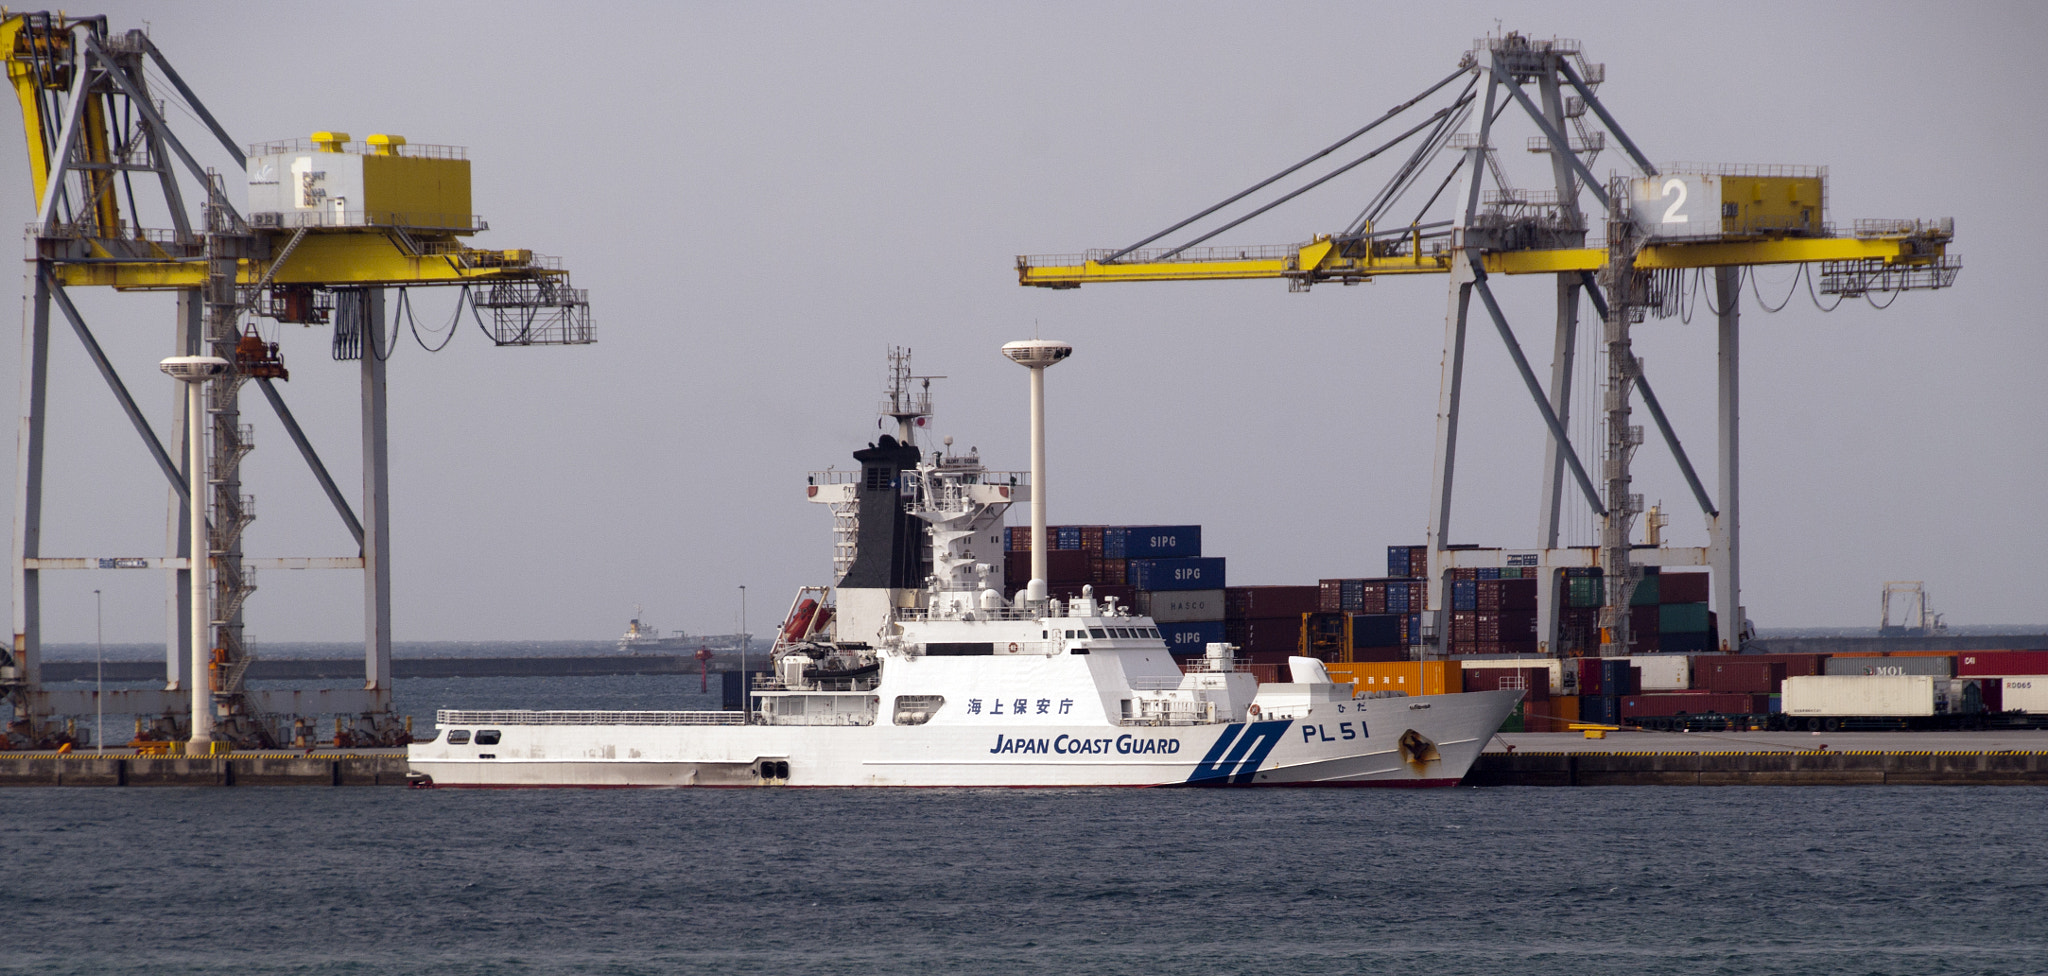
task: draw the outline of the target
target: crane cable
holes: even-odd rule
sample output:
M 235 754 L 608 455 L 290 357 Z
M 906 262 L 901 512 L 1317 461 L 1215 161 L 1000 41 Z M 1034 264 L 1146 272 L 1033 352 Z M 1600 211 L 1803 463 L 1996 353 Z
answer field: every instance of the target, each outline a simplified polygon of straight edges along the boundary
M 1213 214 L 1278 181 L 1337 150 L 1443 88 L 1461 74 L 1469 73 L 1472 69 L 1462 66 L 1421 93 L 1389 110 L 1378 118 L 1332 144 L 1272 176 L 1176 224 L 1118 251 L 1106 259 L 1103 263 L 1111 263 L 1141 248 Z
M 1807 278 L 1807 288 L 1810 299 L 1816 307 L 1824 313 L 1829 313 L 1835 311 L 1845 299 L 1845 295 L 1838 295 L 1832 305 L 1823 306 L 1818 298 L 1814 287 L 1812 274 L 1808 273 Z
M 1457 101 L 1385 143 L 1322 176 L 1239 218 L 1168 251 L 1155 260 L 1167 260 L 1196 245 L 1202 243 L 1268 212 L 1376 157 L 1434 123 L 1470 103 L 1470 95 Z
M 1478 82 L 1476 74 L 1455 101 L 1464 105 L 1456 113 L 1441 118 L 1435 130 L 1420 144 L 1403 165 L 1346 230 L 1345 237 L 1355 237 L 1372 223 L 1377 222 L 1382 213 L 1411 186 L 1415 175 L 1428 166 L 1469 116 L 1471 92 Z
M 1766 312 L 1773 313 L 1779 312 L 1790 302 L 1800 283 L 1799 278 L 1804 272 L 1804 264 L 1796 267 L 1791 286 L 1784 300 L 1779 303 L 1777 307 L 1772 307 L 1762 298 L 1758 284 L 1758 277 L 1752 269 L 1748 274 L 1753 293 L 1759 304 Z
M 407 295 L 407 289 L 400 287 L 398 304 L 403 312 L 417 343 L 430 354 L 440 352 L 451 343 L 456 333 L 464 303 L 470 296 L 470 287 L 465 284 L 458 295 L 458 300 L 450 323 L 442 329 L 428 329 L 430 333 L 440 335 L 445 331 L 446 335 L 438 345 L 430 346 L 422 336 Z

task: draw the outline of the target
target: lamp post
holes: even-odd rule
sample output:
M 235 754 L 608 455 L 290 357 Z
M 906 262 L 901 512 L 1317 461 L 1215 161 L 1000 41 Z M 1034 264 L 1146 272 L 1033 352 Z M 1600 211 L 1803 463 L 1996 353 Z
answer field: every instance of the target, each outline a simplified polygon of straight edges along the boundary
M 1066 343 L 1035 339 L 1012 342 L 1002 346 L 1002 352 L 1006 357 L 1030 370 L 1031 511 L 1031 580 L 1026 591 L 1030 600 L 1045 600 L 1048 594 L 1046 582 L 1047 575 L 1046 504 L 1044 424 L 1044 370 L 1072 355 L 1073 348 Z
M 104 682 L 103 659 L 104 648 L 103 627 L 103 606 L 101 590 L 94 590 L 96 610 L 96 687 L 95 700 L 96 710 L 95 727 L 96 750 L 103 753 L 105 748 L 104 733 Z
M 190 733 L 187 754 L 209 750 L 215 736 L 212 691 L 207 676 L 211 645 L 211 595 L 210 542 L 207 527 L 207 460 L 205 452 L 204 391 L 206 381 L 231 369 L 227 360 L 210 356 L 182 356 L 165 359 L 159 364 L 162 371 L 187 385 L 188 451 L 187 463 L 191 583 L 190 664 L 191 676 Z
M 754 722 L 754 688 L 748 676 L 748 609 L 748 585 L 739 582 L 739 715 L 748 716 L 748 722 Z

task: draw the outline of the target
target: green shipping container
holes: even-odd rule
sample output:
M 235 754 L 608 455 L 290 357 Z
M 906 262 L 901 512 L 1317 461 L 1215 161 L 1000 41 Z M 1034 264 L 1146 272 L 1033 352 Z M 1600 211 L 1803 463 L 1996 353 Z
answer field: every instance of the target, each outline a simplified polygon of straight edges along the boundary
M 1501 733 L 1519 733 L 1525 730 L 1524 708 L 1527 702 L 1518 702 L 1513 711 L 1506 719 L 1497 731 Z
M 1630 602 L 1631 606 L 1655 606 L 1659 604 L 1660 587 L 1659 583 L 1660 577 L 1652 574 L 1643 576 L 1637 584 L 1632 594 Z
M 1604 579 L 1600 577 L 1573 577 L 1568 579 L 1568 604 L 1573 607 L 1600 607 L 1604 601 Z
M 1659 633 L 1705 633 L 1709 628 L 1709 612 L 1707 603 L 1683 603 L 1679 604 L 1664 604 L 1658 607 Z
M 1504 567 L 1499 570 L 1499 578 L 1504 579 L 1518 579 L 1523 578 L 1523 567 Z

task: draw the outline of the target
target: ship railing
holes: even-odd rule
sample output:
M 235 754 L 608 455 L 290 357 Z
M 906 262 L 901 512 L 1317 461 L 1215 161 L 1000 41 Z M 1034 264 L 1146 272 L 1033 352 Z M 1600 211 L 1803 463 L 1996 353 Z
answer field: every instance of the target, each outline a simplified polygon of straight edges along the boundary
M 752 690 L 759 692 L 828 692 L 835 693 L 872 691 L 879 683 L 879 673 L 845 678 L 809 678 L 801 687 L 792 687 L 778 677 L 766 674 L 757 674 L 753 681 Z
M 741 712 L 713 711 L 604 711 L 444 710 L 436 711 L 436 723 L 442 726 L 564 726 L 579 725 L 648 726 L 717 726 L 745 724 L 746 718 Z
M 1137 698 L 1132 701 L 1132 713 L 1121 717 L 1118 724 L 1122 726 L 1175 726 L 1211 724 L 1221 721 L 1217 704 L 1211 700 L 1199 698 Z
M 1023 608 L 1005 607 L 986 609 L 978 607 L 956 611 L 950 608 L 941 608 L 936 619 L 1015 620 L 1036 620 L 1048 614 L 1044 609 L 1028 607 Z M 924 621 L 933 618 L 931 608 L 899 608 L 894 611 L 896 619 L 902 621 Z
M 1252 673 L 1252 667 L 1249 659 L 1233 658 L 1220 662 L 1204 657 L 1194 657 L 1182 662 L 1181 666 L 1184 673 L 1189 674 L 1212 673 Z

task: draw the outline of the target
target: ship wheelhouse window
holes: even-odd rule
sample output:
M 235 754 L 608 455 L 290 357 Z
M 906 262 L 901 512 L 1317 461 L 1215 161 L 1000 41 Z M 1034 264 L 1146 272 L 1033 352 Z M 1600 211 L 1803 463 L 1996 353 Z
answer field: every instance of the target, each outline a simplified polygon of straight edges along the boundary
M 1109 634 L 1106 628 L 1097 627 L 1088 628 L 1090 636 L 1100 639 L 1108 638 Z
M 501 730 L 478 730 L 475 736 L 475 744 L 480 746 L 487 745 L 497 745 L 501 740 Z
M 443 730 L 436 728 L 429 736 L 423 739 L 419 739 L 413 740 L 413 744 L 418 744 L 422 745 L 435 743 L 440 737 Z
M 469 730 L 458 730 L 449 731 L 447 742 L 450 745 L 463 745 L 469 743 L 471 734 Z

